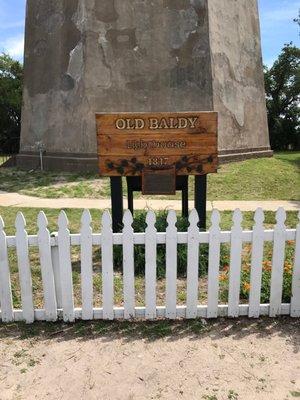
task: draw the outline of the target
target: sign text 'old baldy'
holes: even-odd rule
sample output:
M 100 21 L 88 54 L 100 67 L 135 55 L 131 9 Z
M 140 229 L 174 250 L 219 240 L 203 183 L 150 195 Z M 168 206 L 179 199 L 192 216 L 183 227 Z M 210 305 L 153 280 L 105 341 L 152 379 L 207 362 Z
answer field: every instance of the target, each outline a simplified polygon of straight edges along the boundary
M 199 175 L 217 172 L 217 113 L 211 112 L 185 112 L 183 113 L 137 113 L 115 114 L 96 114 L 99 163 L 100 176 L 139 176 L 152 170 L 173 170 L 175 175 Z

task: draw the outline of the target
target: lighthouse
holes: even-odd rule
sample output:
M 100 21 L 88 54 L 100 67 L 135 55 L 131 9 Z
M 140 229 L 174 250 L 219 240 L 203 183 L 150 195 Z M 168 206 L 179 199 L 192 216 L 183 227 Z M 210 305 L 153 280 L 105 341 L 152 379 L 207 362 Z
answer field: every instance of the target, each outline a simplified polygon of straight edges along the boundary
M 95 112 L 156 112 L 217 111 L 219 115 L 219 159 L 220 163 L 249 158 L 271 156 L 268 133 L 257 0 L 27 0 L 21 145 L 17 161 L 19 167 L 27 169 L 39 166 L 39 152 L 42 147 L 44 154 L 44 169 L 70 171 L 97 171 L 97 152 Z

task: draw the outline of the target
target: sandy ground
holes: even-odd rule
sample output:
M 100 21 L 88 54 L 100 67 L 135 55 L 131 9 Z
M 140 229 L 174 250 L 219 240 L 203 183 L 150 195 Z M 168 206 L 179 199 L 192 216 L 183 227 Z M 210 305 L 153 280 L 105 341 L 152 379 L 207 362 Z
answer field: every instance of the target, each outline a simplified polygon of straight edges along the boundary
M 0 190 L 0 206 L 12 207 L 47 208 L 55 209 L 70 208 L 109 209 L 111 205 L 111 198 L 101 199 L 79 198 L 41 198 L 14 193 L 2 192 Z M 211 211 L 214 207 L 220 211 L 229 211 L 238 208 L 242 211 L 254 211 L 259 207 L 263 208 L 264 211 L 271 211 L 275 212 L 280 207 L 284 207 L 286 211 L 296 211 L 300 210 L 300 201 L 283 201 L 277 200 L 273 201 L 207 201 L 207 211 Z M 137 210 L 151 209 L 158 210 L 172 209 L 177 210 L 181 210 L 181 200 L 170 200 L 152 199 L 145 198 L 143 199 L 135 199 L 134 205 Z M 194 201 L 189 201 L 189 208 L 192 209 L 194 205 Z
M 37 399 L 74 400 L 78 399 L 123 400 L 147 399 L 226 400 L 247 399 L 278 400 L 293 399 L 300 396 L 300 321 L 284 318 L 277 320 L 264 319 L 259 321 L 241 320 L 237 321 L 225 320 L 212 322 L 186 321 L 147 323 L 106 323 L 102 322 L 88 323 L 78 323 L 74 325 L 54 324 L 37 324 L 28 327 L 18 324 L 0 325 L 0 400 Z

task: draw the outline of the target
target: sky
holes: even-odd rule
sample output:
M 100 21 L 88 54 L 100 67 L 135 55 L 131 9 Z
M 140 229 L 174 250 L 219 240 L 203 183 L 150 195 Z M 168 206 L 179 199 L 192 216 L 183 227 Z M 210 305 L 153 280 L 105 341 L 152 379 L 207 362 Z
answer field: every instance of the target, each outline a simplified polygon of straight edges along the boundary
M 271 66 L 279 54 L 284 44 L 292 42 L 298 46 L 300 45 L 299 28 L 296 23 L 293 23 L 293 19 L 297 17 L 300 6 L 300 0 L 258 0 L 259 2 L 261 29 L 263 58 L 264 64 Z M 12 57 L 22 61 L 23 57 L 24 37 L 25 11 L 26 0 L 0 0 L 0 52 L 4 52 L 9 53 Z

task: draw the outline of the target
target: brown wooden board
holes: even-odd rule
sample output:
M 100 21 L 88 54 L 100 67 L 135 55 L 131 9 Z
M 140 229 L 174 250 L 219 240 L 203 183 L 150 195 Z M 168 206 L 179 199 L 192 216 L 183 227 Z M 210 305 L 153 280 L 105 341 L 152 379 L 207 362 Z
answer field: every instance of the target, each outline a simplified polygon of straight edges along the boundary
M 96 114 L 98 146 L 99 166 L 100 176 L 139 176 L 146 170 L 159 170 L 175 168 L 176 175 L 199 175 L 217 172 L 218 163 L 217 150 L 217 135 L 218 115 L 214 112 L 185 112 L 181 113 L 129 113 L 107 114 Z

